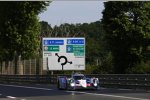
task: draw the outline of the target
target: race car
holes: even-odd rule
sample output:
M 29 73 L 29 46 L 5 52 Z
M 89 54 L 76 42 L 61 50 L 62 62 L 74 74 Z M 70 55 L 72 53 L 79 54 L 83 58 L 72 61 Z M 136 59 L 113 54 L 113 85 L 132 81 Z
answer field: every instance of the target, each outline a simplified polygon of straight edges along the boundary
M 83 89 L 98 89 L 99 87 L 99 82 L 98 78 L 88 78 L 84 75 L 83 74 L 75 73 L 76 74 L 72 74 L 71 77 L 72 78 L 68 78 L 65 76 L 58 76 L 57 81 L 57 85 L 58 89 L 66 89 L 70 90 Z

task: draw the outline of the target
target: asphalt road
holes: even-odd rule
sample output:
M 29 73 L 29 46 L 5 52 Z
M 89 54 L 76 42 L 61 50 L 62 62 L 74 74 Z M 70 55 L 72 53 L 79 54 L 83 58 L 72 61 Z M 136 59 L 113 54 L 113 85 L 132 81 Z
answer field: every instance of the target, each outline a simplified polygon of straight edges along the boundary
M 101 88 L 98 90 L 83 90 L 71 91 L 61 90 L 57 90 L 56 86 L 52 85 L 45 85 L 31 84 L 33 85 L 25 84 L 0 84 L 0 100 L 150 100 L 150 91 L 138 90 L 120 89 L 113 89 Z

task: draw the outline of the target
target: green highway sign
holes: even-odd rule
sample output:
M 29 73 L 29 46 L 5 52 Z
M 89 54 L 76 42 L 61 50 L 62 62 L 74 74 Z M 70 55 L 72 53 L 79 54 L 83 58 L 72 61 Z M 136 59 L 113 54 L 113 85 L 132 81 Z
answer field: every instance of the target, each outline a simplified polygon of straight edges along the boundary
M 84 45 L 73 45 L 73 52 L 79 52 L 83 53 L 84 51 Z
M 78 52 L 74 52 L 74 56 L 84 56 L 84 52 L 80 53 Z
M 58 52 L 59 50 L 59 46 L 44 46 L 44 51 L 45 51 Z
M 85 45 L 67 45 L 67 53 L 74 53 L 74 56 L 84 56 L 84 51 L 85 53 L 84 46 Z

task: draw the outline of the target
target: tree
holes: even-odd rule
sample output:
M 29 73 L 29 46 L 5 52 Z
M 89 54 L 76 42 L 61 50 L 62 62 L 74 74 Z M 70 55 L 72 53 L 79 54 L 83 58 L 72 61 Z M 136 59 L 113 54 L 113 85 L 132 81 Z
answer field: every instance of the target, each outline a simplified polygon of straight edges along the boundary
M 126 73 L 126 70 L 132 68 L 135 64 L 140 62 L 144 57 L 144 52 L 148 50 L 149 43 L 150 37 L 150 10 L 149 5 L 150 7 L 150 2 L 143 1 L 131 2 L 133 1 L 119 2 L 114 2 L 109 1 L 111 2 L 105 2 L 104 4 L 105 8 L 103 12 L 103 17 L 102 22 L 104 26 L 106 33 L 105 37 L 106 39 L 113 56 L 114 68 L 115 66 L 114 71 L 116 73 Z
M 0 20 L 1 18 L 0 25 L 0 47 L 2 55 L 1 60 L 11 60 L 15 58 L 16 59 L 18 59 L 19 56 L 22 56 L 22 58 L 29 58 L 35 56 L 39 43 L 38 36 L 40 32 L 39 24 L 37 15 L 41 12 L 45 10 L 47 5 L 50 3 L 48 2 L 43 1 L 39 2 L 29 2 L 27 1 L 23 2 L 17 1 L 15 2 L 1 2 L 0 5 Z
M 47 2 L 1 2 L 0 7 L 0 18 L 2 19 L 0 23 L 1 29 L 0 28 L 1 42 L 0 40 L 1 48 L 6 50 L 3 50 L 8 52 L 6 53 L 8 54 L 4 53 L 5 55 L 7 59 L 12 59 L 13 55 L 14 57 L 15 52 L 19 55 L 26 56 L 27 58 L 31 57 L 33 53 L 36 49 L 38 44 L 37 36 L 39 33 L 39 25 L 37 16 L 40 12 L 44 10 L 47 4 Z M 10 55 L 11 56 L 10 58 L 7 56 L 6 55 Z
M 52 34 L 52 29 L 51 25 L 48 24 L 48 22 L 42 21 L 40 23 L 40 29 L 41 31 L 40 36 L 45 37 L 50 37 Z

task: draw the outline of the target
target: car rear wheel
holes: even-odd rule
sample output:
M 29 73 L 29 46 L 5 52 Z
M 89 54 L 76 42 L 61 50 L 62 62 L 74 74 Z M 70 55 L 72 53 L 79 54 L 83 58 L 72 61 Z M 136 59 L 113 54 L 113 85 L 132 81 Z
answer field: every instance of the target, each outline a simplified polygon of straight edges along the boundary
M 60 82 L 58 80 L 57 84 L 57 88 L 60 90 L 61 90 L 60 86 Z

